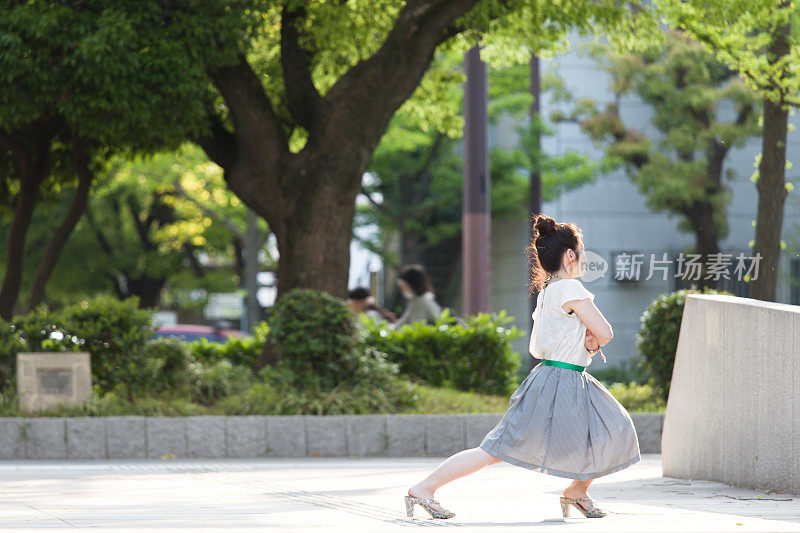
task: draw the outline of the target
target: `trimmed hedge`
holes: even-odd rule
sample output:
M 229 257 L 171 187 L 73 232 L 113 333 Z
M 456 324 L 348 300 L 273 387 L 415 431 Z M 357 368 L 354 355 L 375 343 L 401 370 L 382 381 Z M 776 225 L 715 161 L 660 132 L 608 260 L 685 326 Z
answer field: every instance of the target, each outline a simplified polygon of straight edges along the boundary
M 519 384 L 516 372 L 520 362 L 519 354 L 512 349 L 511 341 L 525 334 L 514 326 L 506 327 L 513 319 L 504 312 L 488 314 L 483 312 L 464 320 L 452 317 L 446 308 L 434 324 L 420 322 L 404 325 L 395 330 L 386 328 L 386 324 L 362 315 L 361 320 L 365 327 L 364 343 L 386 353 L 390 360 L 398 364 L 401 373 L 416 377 L 430 385 L 456 388 L 463 391 L 499 395 L 511 394 Z

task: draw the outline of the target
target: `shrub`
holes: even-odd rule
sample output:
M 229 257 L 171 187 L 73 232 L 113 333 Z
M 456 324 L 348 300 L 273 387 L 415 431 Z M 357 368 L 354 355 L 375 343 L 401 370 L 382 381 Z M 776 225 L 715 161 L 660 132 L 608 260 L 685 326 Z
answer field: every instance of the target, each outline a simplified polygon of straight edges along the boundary
M 254 328 L 254 336 L 245 338 L 229 338 L 223 343 L 211 342 L 204 338 L 188 343 L 192 353 L 198 360 L 204 363 L 213 363 L 222 359 L 226 359 L 237 365 L 245 366 L 256 372 L 261 354 L 268 337 L 270 328 L 266 322 L 262 322 Z
M 609 392 L 624 406 L 626 410 L 636 412 L 653 412 L 664 411 L 666 403 L 652 383 L 645 384 L 641 384 L 634 382 L 628 383 L 613 383 L 608 386 Z
M 103 295 L 64 308 L 60 314 L 60 318 L 66 330 L 83 341 L 81 348 L 91 353 L 91 362 L 94 381 L 105 392 L 111 391 L 121 385 L 126 387 L 129 400 L 133 399 L 136 393 L 144 389 L 150 377 L 151 368 L 146 364 L 145 351 L 145 342 L 153 337 L 152 310 L 138 308 L 139 299 L 135 296 L 122 301 L 110 296 Z
M 625 361 L 619 365 L 606 367 L 595 360 L 590 367 L 586 371 L 599 380 L 605 383 L 627 383 L 634 382 L 638 384 L 646 384 L 652 377 L 648 371 L 640 364 L 640 358 Z
M 233 364 L 225 358 L 214 363 L 207 365 L 197 361 L 189 363 L 188 367 L 191 384 L 191 400 L 202 405 L 211 405 L 223 398 L 237 395 L 247 390 L 252 380 L 252 373 L 249 368 Z
M 506 324 L 514 320 L 503 311 L 491 314 L 483 313 L 469 317 L 464 324 L 444 310 L 434 324 L 419 322 L 404 325 L 396 330 L 383 329 L 384 324 L 364 316 L 361 320 L 366 326 L 363 342 L 388 354 L 390 359 L 398 364 L 401 372 L 418 378 L 431 385 L 456 388 L 464 391 L 498 395 L 510 394 L 519 385 L 516 371 L 520 363 L 518 354 L 512 348 L 511 341 L 524 334 L 514 326 L 507 328 Z
M 275 343 L 286 369 L 299 379 L 298 383 L 311 378 L 323 389 L 330 389 L 342 382 L 352 379 L 353 364 L 352 353 L 357 344 L 354 336 L 355 326 L 355 316 L 343 300 L 323 292 L 310 289 L 298 288 L 290 291 L 281 297 L 273 307 L 270 322 L 270 341 Z
M 37 352 L 41 351 L 54 352 L 75 351 L 81 349 L 81 340 L 73 336 L 65 329 L 59 316 L 51 311 L 46 304 L 41 304 L 28 313 L 14 317 L 10 323 L 0 319 L 0 385 L 10 387 L 14 381 L 16 370 L 16 355 L 20 352 Z
M 659 295 L 648 307 L 640 318 L 641 324 L 640 331 L 635 335 L 637 348 L 642 357 L 640 364 L 653 377 L 653 384 L 664 400 L 668 398 L 669 390 L 673 369 L 686 295 L 691 293 L 700 294 L 730 294 L 729 292 L 712 290 L 706 287 L 702 292 L 695 289 L 684 289 L 668 294 Z
M 185 343 L 175 338 L 161 337 L 148 340 L 145 344 L 144 353 L 150 377 L 147 383 L 147 391 L 157 394 L 166 390 L 184 388 L 190 383 L 188 369 L 189 365 L 194 359 Z
M 418 397 L 415 385 L 400 377 L 393 376 L 383 381 L 381 386 L 364 382 L 355 384 L 341 383 L 329 389 L 321 388 L 318 383 L 313 383 L 301 388 L 267 377 L 264 382 L 253 385 L 234 406 L 238 414 L 259 414 L 292 415 L 302 414 L 323 415 L 395 413 L 414 405 Z

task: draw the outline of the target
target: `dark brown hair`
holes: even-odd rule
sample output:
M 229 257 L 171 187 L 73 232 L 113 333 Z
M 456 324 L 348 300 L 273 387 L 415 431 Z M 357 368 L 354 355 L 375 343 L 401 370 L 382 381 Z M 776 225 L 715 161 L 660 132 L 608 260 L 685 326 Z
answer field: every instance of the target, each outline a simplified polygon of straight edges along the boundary
M 542 289 L 547 276 L 561 269 L 563 254 L 569 249 L 573 250 L 578 257 L 578 250 L 583 238 L 582 230 L 575 223 L 556 223 L 554 219 L 542 214 L 535 214 L 531 216 L 532 224 L 532 233 L 531 244 L 525 249 L 529 254 L 529 265 L 531 274 L 529 286 L 529 294 Z
M 410 264 L 403 267 L 397 278 L 402 279 L 408 283 L 413 291 L 417 295 L 421 295 L 428 291 L 434 292 L 426 270 L 421 264 Z

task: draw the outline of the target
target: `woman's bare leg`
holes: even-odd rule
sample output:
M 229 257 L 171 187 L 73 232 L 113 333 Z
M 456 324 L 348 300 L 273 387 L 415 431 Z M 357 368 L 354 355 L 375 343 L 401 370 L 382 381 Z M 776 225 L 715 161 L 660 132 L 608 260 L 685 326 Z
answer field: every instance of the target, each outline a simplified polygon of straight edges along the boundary
M 573 480 L 571 484 L 563 491 L 563 496 L 569 498 L 573 498 L 588 497 L 587 491 L 590 484 L 592 483 L 593 479 L 588 480 Z M 578 504 L 588 510 L 588 506 L 583 504 L 585 502 L 578 502 Z
M 420 498 L 433 498 L 436 490 L 443 485 L 449 482 L 472 473 L 488 465 L 501 461 L 477 446 L 454 454 L 441 463 L 424 479 L 408 490 L 408 495 Z M 438 509 L 434 503 L 433 508 Z

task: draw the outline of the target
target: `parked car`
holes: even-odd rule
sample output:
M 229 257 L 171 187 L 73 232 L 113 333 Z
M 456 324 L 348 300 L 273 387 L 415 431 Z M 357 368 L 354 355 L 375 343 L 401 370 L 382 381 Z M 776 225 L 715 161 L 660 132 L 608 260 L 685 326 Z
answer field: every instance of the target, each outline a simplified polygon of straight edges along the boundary
M 157 330 L 154 337 L 172 337 L 177 338 L 183 341 L 193 341 L 204 338 L 211 342 L 225 343 L 228 338 L 244 338 L 245 336 L 239 330 L 209 325 L 178 324 L 172 325 L 161 325 Z

